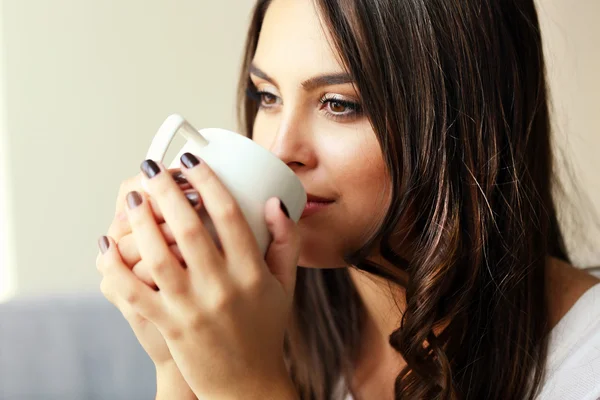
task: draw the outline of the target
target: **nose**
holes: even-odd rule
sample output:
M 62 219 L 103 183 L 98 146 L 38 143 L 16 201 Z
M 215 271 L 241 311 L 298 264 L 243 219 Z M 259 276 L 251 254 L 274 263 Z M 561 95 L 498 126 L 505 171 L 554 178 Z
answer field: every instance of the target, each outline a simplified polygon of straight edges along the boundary
M 317 159 L 314 147 L 312 141 L 312 135 L 309 124 L 297 117 L 291 116 L 282 118 L 275 135 L 268 149 L 289 166 L 296 173 L 303 169 L 313 169 L 317 164 Z

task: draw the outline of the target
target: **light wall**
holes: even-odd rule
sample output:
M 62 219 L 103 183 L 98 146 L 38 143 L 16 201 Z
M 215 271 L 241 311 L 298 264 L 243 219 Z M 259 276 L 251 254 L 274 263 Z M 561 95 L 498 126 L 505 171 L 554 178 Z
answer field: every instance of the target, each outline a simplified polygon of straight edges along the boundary
M 235 128 L 233 107 L 242 47 L 252 2 L 243 0 L 202 1 L 198 0 L 159 1 L 135 0 L 2 0 L 2 26 L 4 63 L 1 100 L 5 111 L 2 139 L 8 146 L 2 154 L 2 168 L 8 167 L 9 189 L 0 195 L 11 200 L 12 225 L 8 227 L 14 239 L 11 246 L 16 258 L 7 266 L 15 271 L 15 288 L 20 295 L 56 291 L 98 291 L 99 277 L 95 268 L 96 238 L 105 232 L 112 217 L 119 181 L 137 173 L 151 139 L 164 117 L 174 112 L 180 113 L 199 127 Z
M 537 3 L 542 29 L 554 110 L 554 128 L 557 146 L 557 154 L 561 159 L 558 165 L 565 164 L 571 165 L 568 169 L 562 166 L 558 172 L 566 186 L 571 201 L 559 207 L 570 248 L 574 254 L 574 260 L 577 264 L 585 266 L 600 266 L 600 174 L 600 152 L 600 102 L 597 97 L 600 92 L 600 54 L 598 46 L 600 39 L 600 26 L 597 22 L 600 11 L 600 0 L 538 0 Z M 570 169 L 573 173 L 578 189 L 572 186 L 573 179 L 567 173 Z
M 129 0 L 1 0 L 2 56 L 0 138 L 0 196 L 9 210 L 0 216 L 5 233 L 0 268 L 12 271 L 13 284 L 0 272 L 0 290 L 22 294 L 97 290 L 99 281 L 94 265 L 97 237 L 105 232 L 112 215 L 118 184 L 122 179 L 137 173 L 149 141 L 163 119 L 172 112 L 181 113 L 199 127 L 235 128 L 233 107 L 237 74 L 251 0 L 189 0 L 167 1 Z M 558 113 L 557 124 L 562 137 L 569 137 L 585 190 L 596 205 L 600 202 L 599 170 L 600 124 L 597 95 L 600 91 L 600 63 L 596 43 L 600 42 L 600 26 L 595 20 L 600 13 L 600 3 L 596 0 L 540 0 L 541 14 L 550 55 L 550 75 Z M 584 253 L 580 254 L 599 261 L 598 253 Z M 592 236 L 595 243 L 600 242 L 600 236 Z
M 14 294 L 16 287 L 14 279 L 14 268 L 16 265 L 14 261 L 14 236 L 12 230 L 12 219 L 8 220 L 11 215 L 9 201 L 13 198 L 7 194 L 11 186 L 9 181 L 8 142 L 8 135 L 5 134 L 6 130 L 6 107 L 5 96 L 0 95 L 0 301 L 10 297 Z M 0 17 L 0 94 L 5 93 L 5 47 L 1 46 L 4 42 L 4 38 L 3 19 Z M 2 8 L 3 4 L 0 1 L 0 15 L 4 14 Z

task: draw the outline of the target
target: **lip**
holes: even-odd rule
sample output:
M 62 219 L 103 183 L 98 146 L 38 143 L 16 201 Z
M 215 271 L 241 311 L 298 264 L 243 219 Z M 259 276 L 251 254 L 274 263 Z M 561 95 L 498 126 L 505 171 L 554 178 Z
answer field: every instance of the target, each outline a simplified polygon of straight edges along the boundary
M 327 207 L 334 202 L 334 200 L 321 197 L 309 194 L 307 196 L 307 202 L 302 214 L 301 217 L 302 218 L 312 215 L 322 210 Z

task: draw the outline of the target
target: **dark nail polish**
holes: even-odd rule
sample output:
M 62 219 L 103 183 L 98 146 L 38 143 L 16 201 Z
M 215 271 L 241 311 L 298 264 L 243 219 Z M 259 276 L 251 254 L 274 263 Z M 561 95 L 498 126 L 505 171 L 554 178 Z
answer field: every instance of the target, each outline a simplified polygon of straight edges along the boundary
M 131 209 L 135 208 L 141 204 L 143 200 L 141 196 L 138 192 L 134 191 L 132 191 L 126 196 L 128 207 Z
M 200 162 L 197 157 L 196 157 L 190 153 L 184 153 L 181 157 L 181 162 L 186 168 L 190 169 L 194 167 L 199 164 L 200 164 Z
M 151 179 L 152 178 L 160 173 L 160 167 L 152 160 L 145 160 L 141 165 L 141 169 L 147 178 Z
M 185 195 L 189 202 L 193 207 L 195 207 L 199 204 L 200 198 L 199 193 L 197 192 L 187 192 L 189 193 L 185 193 Z
M 101 253 L 104 254 L 107 252 L 110 246 L 110 243 L 107 237 L 105 236 L 103 236 L 99 238 L 98 243 Z
M 188 184 L 188 182 L 186 178 L 181 171 L 177 171 L 172 173 L 172 176 L 176 183 L 177 183 L 180 185 L 184 185 Z
M 287 208 L 283 202 L 279 198 L 280 203 L 280 207 L 282 211 L 286 216 L 288 218 L 290 218 L 290 216 Z

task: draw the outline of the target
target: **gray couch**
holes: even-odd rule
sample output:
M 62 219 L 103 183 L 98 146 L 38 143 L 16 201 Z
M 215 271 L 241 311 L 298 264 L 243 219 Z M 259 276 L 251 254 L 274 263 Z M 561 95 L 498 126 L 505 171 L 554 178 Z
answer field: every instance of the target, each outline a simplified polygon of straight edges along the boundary
M 84 295 L 56 295 L 44 297 L 16 299 L 0 305 L 0 400 L 120 400 L 154 399 L 155 394 L 155 378 L 153 364 L 139 344 L 129 326 L 118 310 L 99 294 Z

